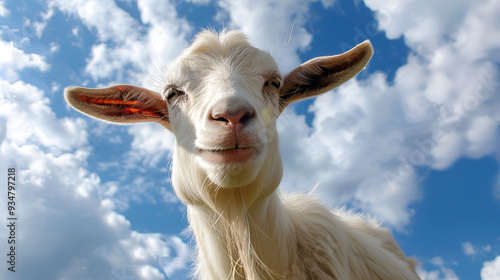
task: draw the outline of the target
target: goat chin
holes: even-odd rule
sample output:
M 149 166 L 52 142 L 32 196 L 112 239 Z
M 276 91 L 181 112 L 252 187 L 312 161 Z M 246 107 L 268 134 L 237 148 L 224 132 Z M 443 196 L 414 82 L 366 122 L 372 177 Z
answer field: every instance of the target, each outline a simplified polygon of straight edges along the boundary
M 211 162 L 215 164 L 243 164 L 250 161 L 255 158 L 258 154 L 259 150 L 253 147 L 246 148 L 234 148 L 222 150 L 200 150 L 200 156 L 204 158 L 204 160 Z
M 222 188 L 236 188 L 243 187 L 250 184 L 255 180 L 261 169 L 265 158 L 261 148 L 259 151 L 255 150 L 248 151 L 251 155 L 249 156 L 245 154 L 243 156 L 249 158 L 243 161 L 223 160 L 224 156 L 218 155 L 210 155 L 208 160 L 206 155 L 204 155 L 197 157 L 197 162 L 205 171 L 208 178 L 216 185 Z

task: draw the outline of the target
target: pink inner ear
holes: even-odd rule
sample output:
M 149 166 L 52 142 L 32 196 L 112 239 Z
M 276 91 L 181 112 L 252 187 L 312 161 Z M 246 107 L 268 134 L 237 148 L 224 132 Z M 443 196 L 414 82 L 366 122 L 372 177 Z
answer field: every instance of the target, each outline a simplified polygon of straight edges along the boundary
M 136 114 L 145 115 L 153 117 L 162 117 L 158 114 L 154 113 L 151 111 L 138 108 L 126 108 L 121 111 L 121 112 L 126 115 L 131 115 Z
M 91 104 L 102 105 L 135 105 L 139 103 L 139 101 L 135 100 L 124 101 L 121 99 L 109 99 L 105 98 L 91 97 L 85 95 L 81 95 L 79 94 L 75 96 L 75 98 L 83 102 Z M 138 104 L 141 105 L 143 104 Z
M 116 105 L 117 107 L 122 106 L 127 106 L 119 112 L 125 115 L 144 115 L 157 118 L 162 116 L 161 115 L 150 110 L 139 108 L 144 105 L 145 102 L 134 100 L 124 101 L 120 99 L 111 99 L 92 97 L 82 95 L 77 97 L 80 100 L 87 103 L 99 105 Z M 137 108 L 131 108 L 135 106 Z
M 139 101 L 133 100 L 128 101 L 124 101 L 120 99 L 114 99 L 96 98 L 83 96 L 79 98 L 85 102 L 93 104 L 104 105 L 135 105 L 139 103 Z M 143 104 L 138 104 L 141 105 Z

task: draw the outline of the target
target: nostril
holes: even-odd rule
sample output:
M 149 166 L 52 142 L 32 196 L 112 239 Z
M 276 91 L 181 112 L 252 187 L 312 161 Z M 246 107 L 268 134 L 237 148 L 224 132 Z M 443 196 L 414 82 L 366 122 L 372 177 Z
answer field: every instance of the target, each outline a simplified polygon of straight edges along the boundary
M 217 121 L 228 123 L 230 123 L 230 120 L 229 120 L 225 117 L 220 116 L 216 115 L 214 116 L 212 116 L 212 120 Z
M 236 110 L 233 112 L 212 112 L 210 115 L 210 120 L 232 125 L 241 124 L 245 125 L 253 119 L 255 115 L 255 111 L 253 109 L 247 108 L 249 109 L 245 108 L 242 110 Z
M 239 123 L 244 124 L 246 124 L 254 118 L 255 114 L 255 113 L 252 109 L 250 112 L 250 110 L 248 111 L 243 113 L 240 118 L 239 121 Z

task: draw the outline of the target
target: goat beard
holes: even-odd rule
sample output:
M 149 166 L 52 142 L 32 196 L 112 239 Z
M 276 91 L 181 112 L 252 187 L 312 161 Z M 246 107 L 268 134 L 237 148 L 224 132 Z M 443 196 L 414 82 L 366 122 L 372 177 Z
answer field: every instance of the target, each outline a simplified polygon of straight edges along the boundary
M 246 163 L 239 163 L 217 164 L 216 165 L 210 164 L 207 166 L 203 166 L 208 178 L 216 185 L 222 188 L 238 188 L 246 186 L 252 183 L 256 178 L 262 167 L 262 159 L 256 159 Z

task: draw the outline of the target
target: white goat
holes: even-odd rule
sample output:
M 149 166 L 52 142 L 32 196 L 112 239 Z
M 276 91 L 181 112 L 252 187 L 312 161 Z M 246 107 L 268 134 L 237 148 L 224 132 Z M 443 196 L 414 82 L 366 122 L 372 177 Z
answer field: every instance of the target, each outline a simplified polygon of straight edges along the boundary
M 283 196 L 276 190 L 282 177 L 282 164 L 278 144 L 276 120 L 285 107 L 292 102 L 324 93 L 347 81 L 365 67 L 374 52 L 368 40 L 342 55 L 315 58 L 301 65 L 283 78 L 275 62 L 269 54 L 251 46 L 244 35 L 237 31 L 224 31 L 218 34 L 207 30 L 197 35 L 192 45 L 168 66 L 167 79 L 161 94 L 135 86 L 121 85 L 102 89 L 68 88 L 65 92 L 66 101 L 80 111 L 94 117 L 116 123 L 128 123 L 150 121 L 157 122 L 175 134 L 176 144 L 173 155 L 172 184 L 176 193 L 187 206 L 188 217 L 198 245 L 197 276 L 201 279 L 217 280 L 226 279 L 342 279 L 420 279 L 415 271 L 415 262 L 404 255 L 390 233 L 371 220 L 366 220 L 361 216 L 343 212 L 334 213 L 311 196 L 299 194 Z

